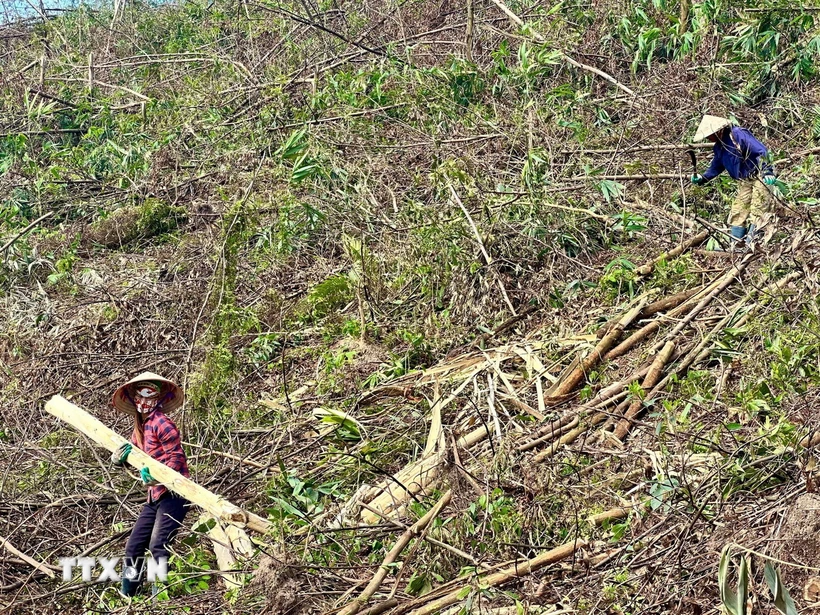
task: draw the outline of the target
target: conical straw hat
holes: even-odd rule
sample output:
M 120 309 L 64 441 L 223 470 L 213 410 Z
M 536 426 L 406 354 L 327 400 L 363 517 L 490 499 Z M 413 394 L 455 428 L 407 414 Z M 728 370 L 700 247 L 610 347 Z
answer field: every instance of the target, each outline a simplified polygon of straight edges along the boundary
M 161 383 L 160 398 L 163 400 L 160 407 L 162 411 L 168 413 L 182 405 L 184 398 L 183 390 L 173 382 L 152 372 L 145 372 L 128 381 L 116 390 L 112 398 L 112 405 L 119 410 L 133 416 L 137 412 L 133 401 L 135 385 L 141 382 L 152 381 Z
M 694 142 L 698 142 L 704 140 L 709 136 L 718 132 L 724 128 L 731 125 L 731 121 L 725 118 L 709 115 L 705 115 L 701 121 L 699 126 L 693 139 Z

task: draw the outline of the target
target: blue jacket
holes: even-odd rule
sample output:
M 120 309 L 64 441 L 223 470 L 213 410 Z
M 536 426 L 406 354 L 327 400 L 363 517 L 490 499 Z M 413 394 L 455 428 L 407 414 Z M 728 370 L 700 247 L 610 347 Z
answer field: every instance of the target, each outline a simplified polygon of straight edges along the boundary
M 739 127 L 731 127 L 731 136 L 726 144 L 719 140 L 713 147 L 714 158 L 710 166 L 703 175 L 704 179 L 708 181 L 716 177 L 724 170 L 734 179 L 745 179 L 760 175 L 773 174 L 773 169 L 766 159 L 768 152 L 765 146 L 760 142 L 746 129 Z

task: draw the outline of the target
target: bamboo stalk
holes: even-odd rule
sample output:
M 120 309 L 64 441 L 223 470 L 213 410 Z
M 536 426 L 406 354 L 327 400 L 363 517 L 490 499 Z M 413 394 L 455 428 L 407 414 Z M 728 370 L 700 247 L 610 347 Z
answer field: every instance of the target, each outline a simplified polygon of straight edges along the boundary
M 223 522 L 244 524 L 254 531 L 265 533 L 272 528 L 272 524 L 267 520 L 241 509 L 222 497 L 211 492 L 151 457 L 134 446 L 127 459 L 128 463 L 138 470 L 147 467 L 152 476 L 167 488 L 201 507 Z M 103 447 L 112 452 L 118 449 L 126 440 L 82 409 L 57 394 L 45 404 L 46 411 L 67 423 Z
M 730 309 L 728 314 L 715 325 L 710 332 L 705 335 L 700 342 L 681 362 L 676 371 L 681 372 L 707 358 L 711 350 L 707 347 L 712 338 L 729 325 L 742 308 L 758 293 L 752 290 L 747 296 L 740 300 Z M 761 292 L 765 295 L 781 290 L 789 283 L 803 275 L 799 272 L 792 272 L 780 280 L 770 284 Z M 735 324 L 736 328 L 743 326 L 751 317 L 761 304 L 767 303 L 765 296 L 751 306 L 749 310 L 739 318 Z
M 551 441 L 557 437 L 562 435 L 574 428 L 579 424 L 579 418 L 576 414 L 575 416 L 569 416 L 570 420 L 568 423 L 560 425 L 557 429 L 552 430 L 544 434 L 517 447 L 518 452 L 525 452 L 543 443 Z
M 660 312 L 664 312 L 677 307 L 682 303 L 701 291 L 703 287 L 699 287 L 668 296 L 647 305 L 642 311 L 639 318 L 647 318 Z M 617 324 L 617 319 L 612 319 L 599 328 L 596 334 L 600 339 L 613 327 Z
M 483 588 L 494 587 L 531 573 L 550 564 L 554 563 L 572 555 L 578 550 L 587 546 L 588 542 L 582 539 L 576 539 L 529 560 L 514 565 L 495 573 L 480 577 L 476 580 L 475 584 Z M 471 586 L 466 583 L 442 597 L 435 600 L 411 612 L 411 615 L 431 615 L 464 599 L 464 590 Z
M 550 395 L 547 402 L 554 404 L 570 393 L 584 380 L 591 369 L 597 365 L 620 337 L 624 330 L 638 316 L 645 305 L 645 299 L 624 315 L 613 328 L 580 363 L 577 368 L 567 375 Z
M 339 611 L 338 615 L 355 615 L 370 600 L 386 577 L 392 565 L 413 537 L 417 536 L 421 532 L 437 517 L 440 512 L 449 502 L 452 496 L 452 491 L 447 491 L 430 511 L 409 528 L 401 535 L 385 558 L 373 578 L 360 595 Z
M 613 403 L 627 396 L 629 391 L 624 388 L 630 383 L 648 374 L 651 367 L 651 365 L 642 368 L 623 381 L 611 385 L 601 392 L 607 394 L 596 404 L 589 404 L 583 408 L 587 411 L 597 411 L 588 419 L 571 431 L 565 434 L 550 447 L 533 458 L 533 463 L 539 463 L 553 456 L 560 448 L 573 442 L 590 429 L 599 425 L 612 415 L 620 415 L 628 408 L 631 402 L 627 399 L 621 402 L 612 413 L 603 412 L 602 410 Z M 619 390 L 619 394 L 613 393 Z M 648 400 L 651 395 L 647 395 Z
M 593 525 L 599 526 L 608 521 L 612 521 L 622 519 L 628 516 L 633 511 L 646 509 L 650 501 L 647 500 L 642 503 L 616 507 L 606 511 L 588 517 L 588 522 Z
M 710 235 L 710 231 L 703 231 L 685 242 L 680 244 L 675 248 L 662 254 L 651 261 L 637 268 L 636 272 L 639 277 L 643 277 L 651 274 L 657 264 L 666 259 L 675 259 L 689 249 L 703 243 Z
M 637 345 L 658 331 L 663 323 L 663 319 L 656 319 L 635 332 L 605 355 L 607 360 L 612 360 L 624 355 Z M 704 297 L 708 295 L 722 284 L 724 277 L 719 277 L 708 285 L 701 288 L 689 298 L 668 313 L 668 317 L 675 318 L 685 315 L 696 307 L 696 300 Z M 655 351 L 660 348 L 654 348 Z
M 669 341 L 655 358 L 641 386 L 641 388 L 645 391 L 655 386 L 661 378 L 664 368 L 671 358 L 674 352 L 675 346 L 674 342 Z M 632 420 L 637 417 L 643 407 L 643 400 L 635 399 L 624 414 L 624 418 L 619 421 L 614 430 L 614 436 L 620 440 L 624 439 L 632 424 Z
M 675 327 L 669 334 L 666 339 L 671 340 L 675 339 L 710 302 L 732 284 L 743 272 L 754 257 L 754 253 L 750 253 L 745 256 L 741 262 L 731 268 L 725 275 L 717 286 L 710 292 L 696 305 L 688 313 Z

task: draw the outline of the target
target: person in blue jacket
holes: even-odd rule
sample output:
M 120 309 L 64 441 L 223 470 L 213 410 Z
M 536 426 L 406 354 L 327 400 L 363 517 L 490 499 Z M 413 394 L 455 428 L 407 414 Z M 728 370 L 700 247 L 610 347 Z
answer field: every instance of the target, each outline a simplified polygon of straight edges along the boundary
M 739 181 L 738 192 L 730 210 L 729 221 L 731 235 L 737 239 L 752 242 L 756 234 L 769 218 L 772 211 L 772 198 L 768 186 L 775 184 L 776 180 L 772 166 L 768 161 L 768 149 L 746 129 L 734 125 L 727 119 L 706 114 L 700 124 L 693 140 L 697 142 L 706 139 L 714 143 L 712 163 L 703 175 L 697 174 L 692 175 L 691 180 L 693 184 L 702 185 L 721 174 L 724 170 L 734 179 Z

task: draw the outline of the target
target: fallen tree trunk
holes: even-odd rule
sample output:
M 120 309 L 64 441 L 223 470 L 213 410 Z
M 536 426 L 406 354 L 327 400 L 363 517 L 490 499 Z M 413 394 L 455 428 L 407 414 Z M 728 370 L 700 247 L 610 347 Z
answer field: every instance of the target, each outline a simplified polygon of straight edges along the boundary
M 266 534 L 273 525 L 267 520 L 252 513 L 246 512 L 222 497 L 213 493 L 134 447 L 128 457 L 127 462 L 138 470 L 147 467 L 151 475 L 164 486 L 199 506 L 217 518 L 228 523 L 242 524 L 255 531 Z M 127 441 L 84 410 L 58 395 L 51 398 L 45 405 L 46 411 L 67 423 L 112 453 Z

